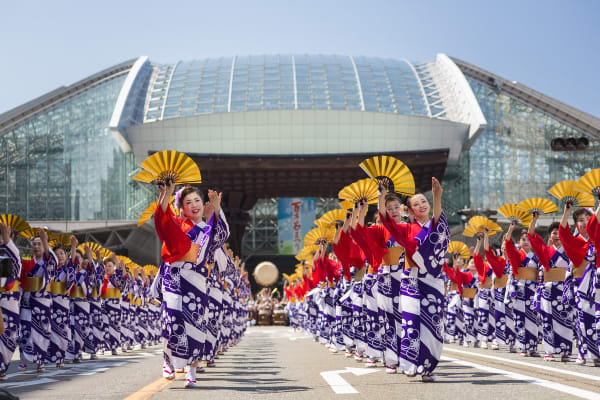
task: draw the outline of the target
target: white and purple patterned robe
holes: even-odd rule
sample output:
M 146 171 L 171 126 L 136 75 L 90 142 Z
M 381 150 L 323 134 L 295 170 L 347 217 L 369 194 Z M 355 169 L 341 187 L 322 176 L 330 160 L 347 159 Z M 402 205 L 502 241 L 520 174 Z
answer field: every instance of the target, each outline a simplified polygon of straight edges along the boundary
M 4 291 L 0 292 L 0 307 L 2 311 L 5 331 L 0 337 L 0 375 L 5 374 L 7 370 L 17 345 L 20 332 L 20 309 L 21 291 Z M 5 254 L 9 256 L 12 262 L 13 272 L 13 276 L 9 278 L 8 277 L 0 278 L 0 287 L 4 288 L 8 285 L 17 285 L 20 277 L 22 267 L 19 250 L 11 240 L 7 244 L 0 245 L 0 249 L 4 250 Z
M 51 294 L 52 302 L 51 338 L 46 361 L 56 363 L 63 363 L 65 358 L 67 348 L 72 339 L 71 318 L 71 299 L 68 294 L 74 282 L 75 278 L 74 265 L 69 257 L 67 264 L 57 268 L 54 279 L 55 282 L 63 282 L 66 286 L 66 295 L 56 294 Z
M 81 360 L 84 349 L 85 341 L 89 337 L 91 329 L 90 324 L 90 304 L 87 297 L 90 289 L 90 281 L 87 269 L 81 268 L 75 273 L 74 282 L 75 287 L 80 287 L 84 298 L 72 298 L 72 313 L 71 317 L 72 323 L 72 339 L 67 352 L 67 358 L 73 360 Z

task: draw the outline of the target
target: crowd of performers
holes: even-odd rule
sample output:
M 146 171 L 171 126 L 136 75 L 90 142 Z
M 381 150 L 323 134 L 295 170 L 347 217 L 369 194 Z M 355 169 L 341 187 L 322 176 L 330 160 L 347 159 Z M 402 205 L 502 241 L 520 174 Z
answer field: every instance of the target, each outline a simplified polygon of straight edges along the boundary
M 26 370 L 31 363 L 41 374 L 49 363 L 63 369 L 65 363 L 80 363 L 84 352 L 94 361 L 100 355 L 115 355 L 132 350 L 134 346 L 145 348 L 150 345 L 164 344 L 163 377 L 173 379 L 176 373 L 186 371 L 186 387 L 195 387 L 196 371 L 204 371 L 200 362 L 210 367 L 215 366 L 215 359 L 231 346 L 239 342 L 247 326 L 247 306 L 249 282 L 238 257 L 224 246 L 229 234 L 227 223 L 220 207 L 220 194 L 209 191 L 210 202 L 203 204 L 201 191 L 195 187 L 186 187 L 178 192 L 176 206 L 181 208 L 181 216 L 175 216 L 168 200 L 174 190 L 174 184 L 161 182 L 159 204 L 155 214 L 156 231 L 163 243 L 162 265 L 147 275 L 148 268 L 126 266 L 127 259 L 113 254 L 102 257 L 108 250 L 99 248 L 94 253 L 87 244 L 79 247 L 75 237 L 71 236 L 69 246 L 49 242 L 49 232 L 40 227 L 30 239 L 32 258 L 21 257 L 20 249 L 15 245 L 17 231 L 0 221 L 0 304 L 5 330 L 0 337 L 0 379 L 4 377 L 18 345 L 20 356 L 19 371 Z
M 308 333 L 335 353 L 340 351 L 371 368 L 382 362 L 388 374 L 400 372 L 408 376 L 421 375 L 423 382 L 435 381 L 434 371 L 441 355 L 443 343 L 457 343 L 463 346 L 518 352 L 525 357 L 538 357 L 539 343 L 546 361 L 568 361 L 571 354 L 576 352 L 576 363 L 600 366 L 600 268 L 595 248 L 600 244 L 599 209 L 575 208 L 573 200 L 566 200 L 561 221 L 550 224 L 545 241 L 535 230 L 540 212 L 532 211 L 530 227 L 520 227 L 514 219 L 501 241 L 501 246 L 490 247 L 490 231 L 484 226 L 476 236 L 477 244 L 470 249 L 463 243 L 466 253 L 447 253 L 449 231 L 440 204 L 441 188 L 433 182 L 433 218 L 429 219 L 429 204 L 425 196 L 418 194 L 408 198 L 389 193 L 383 188 L 379 194 L 378 212 L 371 224 L 365 222 L 366 206 L 365 201 L 358 201 L 343 223 L 337 222 L 329 254 L 326 240 L 321 240 L 313 255 L 301 251 L 302 270 L 285 290 L 288 301 L 287 310 L 291 325 Z M 403 221 L 406 210 L 410 216 L 407 222 Z

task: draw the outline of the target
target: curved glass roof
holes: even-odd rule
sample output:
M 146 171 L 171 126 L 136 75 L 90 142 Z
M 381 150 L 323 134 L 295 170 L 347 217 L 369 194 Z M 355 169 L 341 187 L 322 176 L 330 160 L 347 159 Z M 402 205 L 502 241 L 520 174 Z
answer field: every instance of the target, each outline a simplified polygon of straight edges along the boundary
M 256 110 L 303 109 L 353 110 L 431 116 L 430 108 L 420 79 L 411 63 L 405 60 L 329 55 L 261 55 L 226 57 L 178 62 L 174 65 L 154 65 L 154 73 L 149 87 L 145 110 L 145 122 L 163 119 L 209 113 Z

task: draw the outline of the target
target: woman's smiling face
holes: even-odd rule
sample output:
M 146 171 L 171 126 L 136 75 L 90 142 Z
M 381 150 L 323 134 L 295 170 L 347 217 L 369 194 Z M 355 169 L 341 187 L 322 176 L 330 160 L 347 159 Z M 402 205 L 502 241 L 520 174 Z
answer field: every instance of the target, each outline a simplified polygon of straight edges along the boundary
M 429 219 L 430 206 L 428 201 L 423 194 L 416 194 L 410 199 L 409 204 L 410 210 L 413 214 L 417 220 Z
M 203 215 L 204 209 L 204 205 L 201 197 L 196 192 L 192 192 L 185 196 L 182 202 L 182 210 L 184 215 L 188 218 L 193 221 L 197 221 L 201 220 Z

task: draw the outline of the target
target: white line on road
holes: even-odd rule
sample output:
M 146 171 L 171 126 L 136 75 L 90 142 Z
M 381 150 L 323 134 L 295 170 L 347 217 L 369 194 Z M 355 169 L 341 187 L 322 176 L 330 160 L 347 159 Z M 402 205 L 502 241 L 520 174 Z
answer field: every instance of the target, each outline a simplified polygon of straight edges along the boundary
M 600 400 L 600 393 L 597 393 L 558 383 L 521 374 L 503 370 L 478 364 L 448 357 L 442 355 L 441 359 L 465 366 L 499 375 L 506 376 L 512 379 L 518 380 L 534 384 L 554 390 L 569 394 L 578 397 L 589 400 Z
M 561 369 L 536 364 L 513 360 L 505 358 L 481 354 L 473 352 L 468 352 L 454 349 L 450 349 L 445 346 L 444 351 L 448 351 L 452 352 L 466 355 L 471 356 L 475 356 L 484 358 L 496 360 L 508 363 L 530 367 L 554 372 L 562 374 L 576 376 L 582 378 L 591 380 L 600 381 L 600 376 L 593 375 L 577 372 Z
M 43 384 L 48 383 L 57 382 L 57 380 L 53 379 L 46 378 L 42 378 L 32 381 L 27 381 L 19 382 L 5 383 L 0 385 L 0 387 L 5 387 L 12 388 L 24 386 Z
M 355 389 L 345 380 L 339 374 L 346 373 L 351 373 L 357 376 L 373 373 L 378 371 L 373 369 L 360 368 L 356 368 L 346 367 L 346 370 L 338 370 L 321 372 L 320 374 L 323 378 L 330 386 L 336 394 L 355 394 L 360 393 Z

